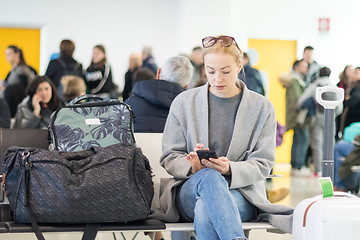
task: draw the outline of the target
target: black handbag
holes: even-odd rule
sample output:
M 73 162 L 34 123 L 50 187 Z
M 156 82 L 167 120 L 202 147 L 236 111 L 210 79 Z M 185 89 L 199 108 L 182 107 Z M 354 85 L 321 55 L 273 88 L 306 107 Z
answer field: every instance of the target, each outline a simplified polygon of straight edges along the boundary
M 41 149 L 12 147 L 7 150 L 2 168 L 5 175 L 5 187 L 8 199 L 16 222 L 27 223 L 40 223 L 84 223 L 127 222 L 146 218 L 150 214 L 151 202 L 154 194 L 150 167 L 148 159 L 142 154 L 141 149 L 131 144 L 120 143 L 106 147 L 93 147 L 89 150 L 76 152 L 67 152 L 49 151 Z

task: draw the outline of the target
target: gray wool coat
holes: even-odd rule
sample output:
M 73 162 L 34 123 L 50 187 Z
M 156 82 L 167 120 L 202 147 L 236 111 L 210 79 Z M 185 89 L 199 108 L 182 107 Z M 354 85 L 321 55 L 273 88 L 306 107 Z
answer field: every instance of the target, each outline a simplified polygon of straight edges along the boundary
M 232 174 L 229 180 L 229 188 L 237 190 L 259 210 L 258 220 L 266 221 L 286 232 L 291 232 L 293 208 L 285 206 L 271 204 L 266 198 L 265 185 L 265 180 L 274 164 L 275 160 L 275 144 L 276 121 L 274 108 L 270 101 L 264 97 L 247 89 L 242 81 L 241 86 L 244 92 L 237 112 L 233 134 L 227 155 L 229 160 Z M 168 222 L 179 222 L 179 214 L 175 206 L 176 192 L 178 187 L 191 176 L 190 172 L 191 166 L 185 156 L 193 150 L 197 143 L 203 143 L 207 148 L 209 144 L 208 121 L 208 83 L 204 86 L 186 91 L 177 96 L 171 106 L 163 134 L 162 153 L 160 163 L 173 178 L 162 180 L 160 188 L 160 209 L 153 216 Z

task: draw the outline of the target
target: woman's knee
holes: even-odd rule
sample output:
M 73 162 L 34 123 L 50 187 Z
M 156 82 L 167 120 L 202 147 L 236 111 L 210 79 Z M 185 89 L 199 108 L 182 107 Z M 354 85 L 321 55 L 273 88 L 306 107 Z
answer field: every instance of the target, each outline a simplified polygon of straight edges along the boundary
M 226 184 L 227 183 L 224 177 L 217 171 L 213 169 L 209 168 L 205 168 L 196 173 L 200 174 L 198 175 L 201 179 L 202 181 L 211 183 L 218 182 Z

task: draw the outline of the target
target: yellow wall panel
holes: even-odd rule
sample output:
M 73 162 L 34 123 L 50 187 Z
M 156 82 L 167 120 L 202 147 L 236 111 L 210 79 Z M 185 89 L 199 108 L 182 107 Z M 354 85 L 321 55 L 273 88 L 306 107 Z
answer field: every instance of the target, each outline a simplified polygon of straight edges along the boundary
M 6 61 L 5 53 L 5 49 L 10 45 L 15 45 L 23 50 L 24 55 L 26 63 L 34 68 L 39 73 L 40 57 L 40 29 L 34 29 L 12 28 L 0 28 L 0 79 L 4 79 L 8 73 L 11 69 L 11 65 Z
M 296 41 L 278 40 L 256 39 L 248 39 L 248 47 L 256 50 L 259 56 L 259 60 L 255 68 L 266 72 L 269 78 L 268 89 L 268 96 L 275 108 L 277 121 L 281 124 L 285 126 L 285 90 L 278 81 L 279 76 L 284 72 L 288 73 L 291 68 L 293 63 L 296 59 Z M 290 163 L 290 158 L 292 139 L 292 131 L 285 133 L 283 145 L 276 149 L 276 163 Z

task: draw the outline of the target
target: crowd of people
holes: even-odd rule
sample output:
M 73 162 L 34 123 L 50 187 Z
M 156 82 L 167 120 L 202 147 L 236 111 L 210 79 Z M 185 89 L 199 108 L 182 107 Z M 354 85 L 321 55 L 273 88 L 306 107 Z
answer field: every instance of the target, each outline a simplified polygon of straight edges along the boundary
M 249 56 L 241 51 L 233 37 L 221 36 L 204 38 L 201 47 L 195 47 L 189 56 L 183 55 L 169 58 L 159 69 L 149 46 L 144 47 L 141 54 L 130 54 L 128 70 L 124 77 L 125 86 L 120 97 L 131 106 L 135 115 L 134 132 L 163 132 L 163 153 L 160 164 L 175 178 L 166 184 L 159 204 L 165 206 L 155 216 L 170 221 L 193 221 L 198 237 L 202 239 L 246 239 L 240 222 L 255 219 L 266 219 L 288 232 L 288 217 L 293 209 L 283 206 L 270 204 L 268 200 L 269 194 L 265 189 L 265 180 L 270 173 L 275 161 L 275 147 L 281 143 L 281 127 L 276 121 L 274 108 L 266 96 L 260 72 L 249 65 Z M 113 82 L 111 68 L 107 60 L 105 47 L 101 45 L 94 46 L 91 62 L 86 70 L 73 56 L 75 45 L 71 40 L 63 40 L 60 44 L 60 55 L 50 61 L 44 76 L 38 76 L 35 70 L 25 62 L 23 52 L 17 46 L 9 46 L 6 50 L 7 61 L 13 66 L 2 85 L 0 127 L 9 128 L 11 118 L 15 119 L 13 128 L 47 128 L 52 113 L 78 96 L 88 93 L 100 95 L 104 98 L 119 98 L 117 87 Z M 315 99 L 315 88 L 330 85 L 330 68 L 320 66 L 313 58 L 313 47 L 307 46 L 304 50 L 302 59 L 294 62 L 292 72 L 278 79 L 286 90 L 286 130 L 293 130 L 293 142 L 291 150 L 291 176 L 301 176 L 306 165 L 309 154 L 314 165 L 313 176 L 321 176 L 321 167 L 324 126 L 324 111 Z M 350 155 L 355 148 L 358 152 L 360 128 L 359 120 L 360 86 L 360 66 L 354 69 L 350 64 L 342 72 L 338 86 L 345 89 L 345 101 L 337 110 L 337 121 L 335 157 L 337 170 L 335 185 L 340 189 L 358 189 L 359 175 L 341 167 L 340 159 Z M 219 158 L 199 159 L 195 152 L 202 149 L 215 150 Z M 184 239 L 180 233 L 174 233 L 173 239 Z M 156 239 L 161 239 L 161 233 L 157 233 Z
M 303 58 L 294 62 L 291 73 L 282 76 L 278 79 L 286 90 L 286 131 L 293 129 L 293 141 L 291 151 L 291 164 L 292 168 L 291 173 L 292 176 L 307 176 L 322 177 L 323 146 L 324 128 L 324 110 L 322 106 L 317 103 L 315 89 L 319 87 L 334 85 L 330 80 L 331 70 L 327 67 L 321 66 L 314 60 L 313 55 L 314 48 L 310 46 L 306 46 L 303 52 Z M 356 131 L 360 120 L 360 67 L 355 68 L 351 65 L 347 65 L 341 73 L 339 77 L 338 87 L 344 89 L 345 95 L 343 104 L 339 106 L 335 109 L 336 121 L 335 138 L 337 142 L 335 146 L 335 188 L 338 190 L 359 190 L 359 173 L 353 172 L 350 173 L 352 181 L 345 181 L 348 185 L 344 185 L 344 176 L 340 177 L 339 173 L 342 163 L 341 159 L 347 156 L 355 146 L 352 142 L 360 132 Z M 313 171 L 309 171 L 309 165 Z M 347 136 L 351 133 L 351 137 Z
M 53 54 L 42 79 L 47 77 L 46 81 L 50 84 L 52 97 L 57 98 L 55 107 L 48 108 L 47 102 L 39 101 L 39 94 L 29 91 L 38 85 L 32 82 L 39 79 L 36 70 L 25 62 L 23 51 L 18 46 L 9 46 L 5 50 L 7 61 L 13 66 L 1 85 L 1 100 L 3 107 L 1 120 L 3 123 L 0 127 L 9 127 L 11 118 L 16 120 L 10 126 L 20 128 L 45 128 L 51 114 L 56 108 L 64 105 L 80 94 L 88 93 L 100 95 L 105 98 L 120 98 L 131 105 L 141 104 L 140 111 L 135 106 L 134 111 L 138 117 L 135 123 L 135 131 L 147 131 L 158 132 L 163 130 L 168 112 L 173 99 L 182 91 L 204 85 L 207 81 L 202 53 L 203 48 L 199 46 L 195 47 L 189 55 L 181 54 L 182 58 L 172 58 L 172 62 L 166 62 L 162 68 L 164 72 L 158 72 L 160 68 L 156 65 L 150 46 L 145 46 L 140 54 L 134 53 L 130 55 L 128 70 L 125 75 L 123 92 L 119 94 L 118 86 L 113 82 L 111 67 L 106 57 L 106 51 L 103 45 L 94 46 L 90 65 L 85 69 L 73 56 L 75 45 L 73 41 L 66 39 L 61 41 L 58 54 Z M 239 78 L 247 83 L 248 88 L 261 94 L 265 94 L 258 71 L 248 65 L 248 57 L 245 52 L 244 67 L 239 74 Z M 154 89 L 165 88 L 169 82 L 176 83 L 172 93 L 166 91 L 154 93 Z M 149 103 L 154 105 L 156 109 L 160 109 L 162 119 L 157 117 L 156 114 L 150 114 L 150 110 L 144 104 Z M 188 75 L 184 78 L 181 74 L 186 71 L 180 67 L 185 64 L 191 69 L 191 77 L 186 85 Z M 29 121 L 30 113 L 41 120 L 32 122 L 31 126 L 24 123 Z M 142 126 L 142 122 L 146 123 L 153 116 L 153 121 L 147 126 Z M 179 70 L 171 69 L 173 64 L 178 64 Z M 173 73 L 178 76 L 168 76 Z M 41 110 L 38 114 L 38 104 Z M 147 82 L 141 82 L 144 80 L 152 80 Z M 161 119 L 161 123 L 154 123 Z M 153 101 L 159 101 L 155 105 Z M 163 81 L 154 81 L 159 79 Z M 153 127 L 157 125 L 162 127 Z M 256 80 L 256 84 L 252 83 Z

